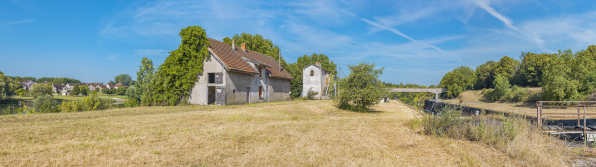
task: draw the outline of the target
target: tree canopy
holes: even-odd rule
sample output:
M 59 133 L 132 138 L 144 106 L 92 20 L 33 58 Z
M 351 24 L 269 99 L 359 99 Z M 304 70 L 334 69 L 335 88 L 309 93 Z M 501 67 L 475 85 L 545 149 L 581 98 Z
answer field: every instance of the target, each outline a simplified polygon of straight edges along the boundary
M 534 86 L 532 87 L 540 86 L 542 80 L 544 69 L 548 62 L 555 58 L 557 54 L 545 54 L 547 53 L 537 54 L 529 52 L 522 52 L 523 58 L 519 73 L 521 79 L 518 84 L 528 86 Z
M 0 71 L 0 101 L 2 101 L 7 99 L 11 96 L 14 95 L 14 91 L 16 91 L 20 86 L 20 85 L 11 79 L 11 77 L 4 75 L 5 74 Z
M 49 95 L 51 96 L 53 92 L 53 87 L 51 85 L 47 84 L 40 83 L 35 85 L 34 85 L 30 91 L 30 92 L 34 99 L 35 99 L 39 96 Z
M 151 94 L 152 90 L 151 83 L 154 77 L 154 70 L 155 72 L 153 61 L 144 57 L 141 62 L 141 67 L 140 65 L 139 70 L 137 73 L 137 81 L 135 84 L 135 88 L 131 91 L 132 93 L 134 89 L 134 94 L 132 98 L 142 102 L 140 103 L 143 105 L 149 105 L 151 102 Z
M 446 92 L 446 96 L 449 97 L 457 97 L 461 93 L 468 89 L 472 89 L 474 84 L 476 83 L 476 75 L 474 71 L 468 67 L 466 66 L 460 66 L 451 71 L 444 75 L 440 82 L 440 87 L 449 89 Z
M 497 63 L 491 60 L 492 61 L 487 61 L 487 62 L 477 67 L 475 71 L 477 77 L 477 81 L 475 84 L 474 88 L 477 89 L 491 88 L 492 87 L 492 83 L 491 83 L 489 78 L 491 74 L 495 67 L 496 67 Z
M 114 80 L 117 83 L 121 83 L 125 85 L 126 86 L 130 86 L 133 82 L 132 77 L 130 75 L 126 74 L 121 74 L 117 76 L 116 76 Z
M 516 73 L 519 66 L 519 61 L 515 60 L 510 57 L 506 56 L 503 56 L 497 63 L 494 69 L 493 69 L 489 78 L 491 83 L 493 82 L 497 75 L 500 75 L 507 78 L 511 81 Z
M 323 68 L 329 71 L 330 71 L 331 74 L 336 75 L 337 73 L 337 66 L 334 62 L 330 60 L 328 56 L 324 54 L 318 54 L 314 53 L 309 56 L 305 54 L 305 55 L 299 57 L 296 62 L 297 63 L 303 68 L 307 66 L 308 65 L 316 63 L 314 62 L 319 62 Z
M 236 47 L 240 47 L 242 43 L 245 43 L 246 48 L 249 50 L 253 51 L 272 57 L 277 61 L 279 61 L 280 55 L 280 50 L 279 46 L 274 44 L 271 40 L 265 38 L 261 35 L 259 34 L 251 35 L 253 34 L 243 33 L 241 34 L 237 34 L 235 35 L 231 38 L 227 37 L 223 39 L 224 44 L 225 43 L 232 44 L 232 38 L 235 42 Z M 286 62 L 282 57 L 280 62 L 282 67 L 286 68 Z
M 159 68 L 152 83 L 152 87 L 154 88 L 153 101 L 154 103 L 162 105 L 175 105 L 186 102 L 190 90 L 194 85 L 197 80 L 197 75 L 203 71 L 203 61 L 209 57 L 208 47 L 210 43 L 207 38 L 207 35 L 204 29 L 198 26 L 189 26 L 189 27 L 182 29 L 179 34 L 182 39 L 178 49 L 170 52 L 170 54 Z
M 338 103 L 339 108 L 344 109 L 355 111 L 368 111 L 370 107 L 374 105 L 379 103 L 381 98 L 383 98 L 388 95 L 388 91 L 383 83 L 380 79 L 383 69 L 375 70 L 376 64 L 368 64 L 363 62 L 357 65 L 347 65 L 350 69 L 350 75 L 343 79 L 339 81 L 340 86 L 340 92 Z

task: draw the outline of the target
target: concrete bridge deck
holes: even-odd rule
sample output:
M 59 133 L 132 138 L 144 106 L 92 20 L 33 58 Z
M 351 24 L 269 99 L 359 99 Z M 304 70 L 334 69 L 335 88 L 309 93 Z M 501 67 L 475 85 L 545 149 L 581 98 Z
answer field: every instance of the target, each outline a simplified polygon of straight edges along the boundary
M 443 93 L 447 91 L 447 89 L 445 88 L 390 88 L 391 92 L 426 92 L 435 93 L 435 99 L 438 99 L 438 95 L 439 93 Z

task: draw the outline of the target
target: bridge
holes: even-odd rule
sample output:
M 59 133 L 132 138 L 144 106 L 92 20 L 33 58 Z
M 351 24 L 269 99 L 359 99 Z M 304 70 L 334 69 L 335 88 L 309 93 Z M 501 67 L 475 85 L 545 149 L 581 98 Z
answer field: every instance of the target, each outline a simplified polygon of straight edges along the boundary
M 391 92 L 424 92 L 435 93 L 435 99 L 439 99 L 438 96 L 439 93 L 443 93 L 447 91 L 447 89 L 445 88 L 390 88 Z

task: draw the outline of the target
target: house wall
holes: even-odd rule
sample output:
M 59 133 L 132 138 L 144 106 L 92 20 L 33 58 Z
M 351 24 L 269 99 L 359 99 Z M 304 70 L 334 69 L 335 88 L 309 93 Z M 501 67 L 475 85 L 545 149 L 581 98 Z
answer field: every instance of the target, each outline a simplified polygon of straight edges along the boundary
M 322 90 L 324 87 L 325 81 L 325 77 L 327 77 L 326 72 L 320 68 L 313 65 L 311 65 L 303 69 L 303 84 L 302 97 L 306 97 L 308 93 L 311 89 L 316 92 L 318 92 L 318 94 L 313 98 L 317 99 L 321 99 L 322 95 L 323 95 Z M 310 75 L 310 71 L 313 70 L 315 75 L 311 76 Z
M 291 82 L 290 80 L 275 78 L 269 78 L 269 84 L 268 89 L 269 101 L 288 101 L 290 98 L 290 93 L 289 95 Z
M 190 104 L 208 105 L 208 86 L 213 86 L 226 87 L 221 93 L 226 96 L 223 104 L 229 105 L 242 104 L 246 104 L 247 102 L 246 98 L 248 93 L 250 101 L 250 103 L 260 102 L 283 101 L 290 99 L 290 80 L 271 78 L 266 74 L 266 68 L 262 68 L 262 76 L 260 79 L 257 74 L 232 71 L 227 71 L 212 55 L 204 62 L 203 67 L 204 71 L 197 75 L 198 80 L 190 91 L 190 96 L 188 100 Z M 223 73 L 223 80 L 222 84 L 212 84 L 208 83 L 208 73 Z M 259 86 L 262 86 L 263 96 L 261 99 L 259 96 Z M 247 87 L 249 87 L 249 91 L 247 92 Z
M 224 78 L 228 76 L 227 72 L 224 68 L 213 56 L 209 56 L 209 58 L 204 61 L 203 68 L 203 72 L 197 75 L 198 80 L 195 85 L 190 92 L 190 96 L 188 100 L 190 104 L 208 105 L 208 86 L 226 86 L 227 80 L 223 78 L 223 82 L 220 84 L 208 83 L 208 73 L 223 73 Z M 221 100 L 227 100 L 225 98 Z M 225 105 L 225 101 L 223 102 Z M 227 87 L 226 90 L 227 92 Z

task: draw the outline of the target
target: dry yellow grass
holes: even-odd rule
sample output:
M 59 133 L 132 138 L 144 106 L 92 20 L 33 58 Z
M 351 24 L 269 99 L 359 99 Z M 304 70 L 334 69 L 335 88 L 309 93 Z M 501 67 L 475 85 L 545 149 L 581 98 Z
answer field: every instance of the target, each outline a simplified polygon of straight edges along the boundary
M 460 94 L 458 98 L 451 100 L 446 100 L 447 103 L 460 104 L 466 106 L 478 108 L 484 108 L 488 110 L 492 110 L 502 112 L 513 113 L 515 109 L 515 114 L 518 114 L 536 117 L 537 115 L 537 106 L 535 102 L 516 102 L 494 101 L 487 100 L 482 94 L 482 90 L 472 90 L 470 91 L 466 91 Z M 543 113 L 573 113 L 577 114 L 578 109 L 573 107 L 567 108 L 549 108 L 543 107 Z M 596 107 L 586 107 L 586 113 L 596 113 Z M 540 91 L 540 88 L 527 88 L 531 91 Z M 577 115 L 572 115 L 567 119 L 572 119 L 577 118 Z M 579 113 L 583 114 L 584 110 L 585 109 L 581 108 Z M 554 119 L 565 119 L 563 118 L 551 118 Z M 587 117 L 592 118 L 593 116 Z
M 192 106 L 174 107 L 144 107 L 90 112 L 0 116 L 0 166 L 191 166 L 195 165 L 202 166 L 524 166 L 527 161 L 519 157 L 511 157 L 501 151 L 477 142 L 473 142 L 427 136 L 405 127 L 404 122 L 415 117 L 414 111 L 396 101 L 377 105 L 372 113 L 356 113 L 336 109 L 331 101 L 295 101 L 239 106 L 211 107 Z

